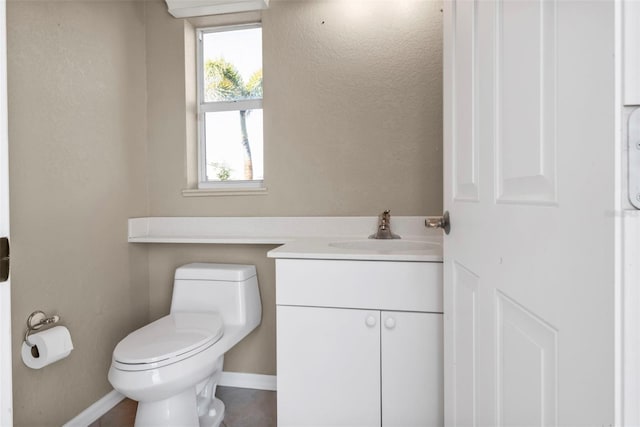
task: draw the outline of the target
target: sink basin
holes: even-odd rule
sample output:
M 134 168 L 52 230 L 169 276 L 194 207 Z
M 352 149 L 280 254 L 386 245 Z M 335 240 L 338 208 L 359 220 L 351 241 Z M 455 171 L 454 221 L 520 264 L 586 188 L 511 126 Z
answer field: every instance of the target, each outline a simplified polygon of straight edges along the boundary
M 442 245 L 437 237 L 432 239 L 425 236 L 408 237 L 404 239 L 368 239 L 364 237 L 342 237 L 335 236 L 324 238 L 311 238 L 292 241 L 269 252 L 268 256 L 272 258 L 343 260 L 376 261 L 401 261 L 442 263 Z
M 345 241 L 333 242 L 329 243 L 329 246 L 341 249 L 355 250 L 371 252 L 379 252 L 390 253 L 399 252 L 418 251 L 433 250 L 439 248 L 439 244 L 426 242 L 391 239 L 386 240 L 378 239 L 366 239 L 368 240 Z

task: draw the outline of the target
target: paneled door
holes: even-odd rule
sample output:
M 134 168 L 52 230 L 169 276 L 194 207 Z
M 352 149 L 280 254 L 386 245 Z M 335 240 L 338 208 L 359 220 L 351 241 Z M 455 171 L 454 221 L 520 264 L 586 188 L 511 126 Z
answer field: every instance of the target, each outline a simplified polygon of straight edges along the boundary
M 11 288 L 8 269 L 9 227 L 9 179 L 7 105 L 7 85 L 6 62 L 7 58 L 6 37 L 6 2 L 1 0 L 0 5 L 0 426 L 9 426 L 13 425 L 12 413 L 11 328 Z
M 445 425 L 450 426 L 610 426 L 614 419 L 614 93 L 614 2 L 548 0 L 444 1 L 444 156 L 445 174 L 444 205 L 451 215 L 451 233 L 444 238 L 445 280 Z

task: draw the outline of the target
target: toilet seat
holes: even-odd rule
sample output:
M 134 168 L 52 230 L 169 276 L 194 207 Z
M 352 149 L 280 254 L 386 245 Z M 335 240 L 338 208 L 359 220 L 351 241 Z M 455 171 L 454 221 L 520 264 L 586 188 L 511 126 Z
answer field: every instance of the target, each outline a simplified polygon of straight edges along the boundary
M 117 369 L 129 371 L 136 371 L 154 369 L 186 359 L 208 348 L 221 338 L 224 330 L 222 318 L 218 313 L 197 313 L 177 312 L 161 318 L 133 332 L 123 339 L 115 348 L 113 354 L 113 366 Z

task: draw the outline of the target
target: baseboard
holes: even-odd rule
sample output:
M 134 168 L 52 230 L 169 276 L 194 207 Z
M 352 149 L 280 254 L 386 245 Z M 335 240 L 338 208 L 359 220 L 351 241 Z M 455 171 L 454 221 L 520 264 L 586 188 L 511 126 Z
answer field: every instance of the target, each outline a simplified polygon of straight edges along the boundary
M 63 427 L 86 427 L 101 417 L 123 400 L 125 396 L 114 390 L 113 390 L 87 408 L 75 417 L 63 425 Z
M 252 374 L 248 373 L 228 372 L 223 371 L 218 385 L 224 386 L 262 390 L 275 391 L 277 386 L 276 383 L 276 376 L 272 375 Z
M 84 427 L 88 426 L 105 414 L 123 400 L 125 396 L 114 390 L 113 390 L 87 408 L 75 417 L 63 425 L 63 427 Z M 276 390 L 276 376 L 246 373 L 228 372 L 223 372 L 218 385 L 232 387 L 274 391 Z

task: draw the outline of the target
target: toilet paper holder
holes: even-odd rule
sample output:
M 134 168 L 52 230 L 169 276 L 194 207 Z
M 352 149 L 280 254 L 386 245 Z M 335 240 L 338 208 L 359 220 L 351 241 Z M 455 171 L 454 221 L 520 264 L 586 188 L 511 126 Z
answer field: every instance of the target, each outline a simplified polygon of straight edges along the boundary
M 41 310 L 37 310 L 30 314 L 27 320 L 27 329 L 24 341 L 31 347 L 35 346 L 29 341 L 29 336 L 32 332 L 37 331 L 46 326 L 52 325 L 57 323 L 61 318 L 57 315 L 49 316 Z

